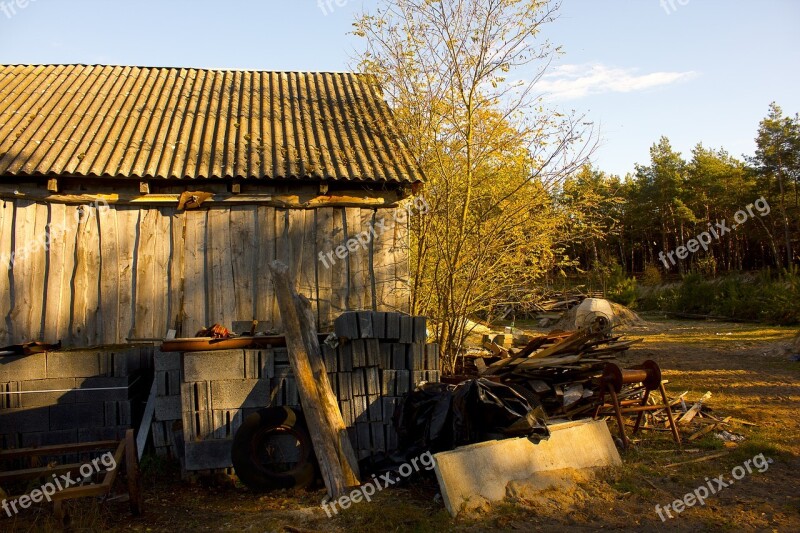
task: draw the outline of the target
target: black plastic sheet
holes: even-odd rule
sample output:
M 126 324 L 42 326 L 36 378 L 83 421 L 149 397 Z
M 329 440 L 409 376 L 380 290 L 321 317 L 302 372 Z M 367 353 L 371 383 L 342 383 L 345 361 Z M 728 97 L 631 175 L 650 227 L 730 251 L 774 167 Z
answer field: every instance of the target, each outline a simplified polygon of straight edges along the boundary
M 476 379 L 463 382 L 456 386 L 437 383 L 426 383 L 419 387 L 405 398 L 395 415 L 394 423 L 398 431 L 401 449 L 410 455 L 427 449 L 434 453 L 469 444 L 491 440 L 515 437 L 527 437 L 535 442 L 549 437 L 544 411 L 534 398 L 528 399 L 510 387 L 484 379 Z

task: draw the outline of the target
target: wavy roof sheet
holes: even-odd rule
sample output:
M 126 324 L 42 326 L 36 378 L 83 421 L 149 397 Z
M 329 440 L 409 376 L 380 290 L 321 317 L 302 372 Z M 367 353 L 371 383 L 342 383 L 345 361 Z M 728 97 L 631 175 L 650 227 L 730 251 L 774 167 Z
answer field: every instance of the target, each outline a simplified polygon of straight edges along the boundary
M 0 176 L 62 176 L 158 179 L 240 178 L 245 179 L 310 179 L 406 182 L 422 181 L 423 173 L 403 142 L 379 87 L 371 76 L 349 73 L 306 73 L 69 65 L 61 66 L 0 66 Z

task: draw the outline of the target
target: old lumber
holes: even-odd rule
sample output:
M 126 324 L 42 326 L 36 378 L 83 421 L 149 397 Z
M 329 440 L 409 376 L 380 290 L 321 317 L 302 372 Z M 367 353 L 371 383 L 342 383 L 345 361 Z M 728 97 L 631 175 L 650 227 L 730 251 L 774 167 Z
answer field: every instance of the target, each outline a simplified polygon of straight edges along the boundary
M 289 276 L 289 266 L 275 260 L 270 266 L 276 296 L 285 333 L 290 363 L 296 379 L 298 391 L 316 455 L 320 465 L 321 473 L 330 497 L 336 499 L 345 494 L 348 488 L 359 485 L 358 465 L 346 431 L 345 425 L 326 373 L 317 336 L 314 316 L 307 298 L 296 294 Z
M 678 424 L 688 424 L 700 411 L 704 402 L 711 398 L 712 394 L 709 390 L 700 400 L 699 400 L 678 420 Z

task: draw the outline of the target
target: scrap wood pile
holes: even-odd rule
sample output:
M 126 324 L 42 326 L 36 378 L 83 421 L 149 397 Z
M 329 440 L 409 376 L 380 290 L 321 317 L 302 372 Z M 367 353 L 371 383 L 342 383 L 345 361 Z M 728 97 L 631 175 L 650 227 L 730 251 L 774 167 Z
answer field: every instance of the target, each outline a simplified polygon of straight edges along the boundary
M 508 385 L 530 399 L 532 394 L 542 405 L 548 416 L 572 418 L 591 415 L 599 396 L 600 385 L 599 380 L 605 364 L 643 339 L 623 340 L 621 336 L 608 336 L 604 330 L 582 329 L 577 331 L 552 333 L 534 337 L 520 351 L 506 350 L 490 358 L 504 357 L 486 366 L 483 355 L 475 354 L 464 358 L 463 370 L 465 374 L 476 374 Z
M 736 447 L 737 442 L 744 440 L 743 436 L 735 432 L 735 426 L 756 426 L 754 423 L 729 416 L 718 416 L 707 404 L 713 393 L 707 392 L 694 402 L 687 402 L 688 390 L 673 398 L 669 398 L 669 404 L 675 421 L 684 441 L 693 442 L 711 433 L 724 442 L 726 447 Z M 669 423 L 666 409 L 647 412 L 643 415 L 642 429 L 669 432 Z M 644 389 L 643 387 L 630 387 L 618 396 L 621 401 L 629 401 L 633 403 L 640 403 Z M 653 405 L 657 400 L 651 395 L 647 404 Z

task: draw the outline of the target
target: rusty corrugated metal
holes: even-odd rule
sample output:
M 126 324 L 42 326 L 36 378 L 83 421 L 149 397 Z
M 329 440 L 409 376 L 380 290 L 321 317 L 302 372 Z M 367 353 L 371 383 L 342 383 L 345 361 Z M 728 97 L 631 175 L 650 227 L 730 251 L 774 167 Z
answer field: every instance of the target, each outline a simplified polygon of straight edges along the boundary
M 229 178 L 368 180 L 411 182 L 422 180 L 422 173 L 402 141 L 380 89 L 369 76 L 347 73 L 299 73 L 71 65 L 67 66 L 0 66 L 0 176 L 61 176 L 182 179 Z

